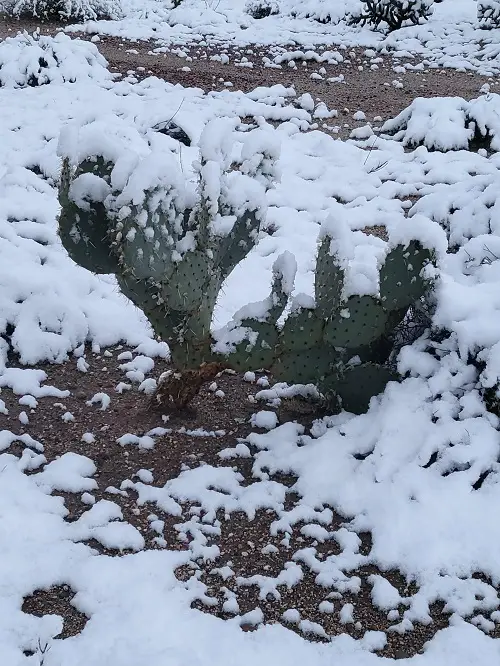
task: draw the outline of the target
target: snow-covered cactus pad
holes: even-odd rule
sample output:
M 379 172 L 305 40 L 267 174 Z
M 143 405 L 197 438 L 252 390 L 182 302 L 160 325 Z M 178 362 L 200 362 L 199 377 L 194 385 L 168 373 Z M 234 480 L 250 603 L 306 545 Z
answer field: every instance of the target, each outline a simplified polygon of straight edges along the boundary
M 407 25 L 411 24 L 416 25 L 429 18 L 433 10 L 433 4 L 434 0 L 363 0 L 363 5 L 361 9 L 350 16 L 350 23 L 354 24 L 369 25 L 377 28 L 383 23 L 389 31 L 397 30 Z
M 489 28 L 500 27 L 500 0 L 479 0 L 477 7 L 477 16 L 482 28 Z
M 179 368 L 195 367 L 210 358 L 210 327 L 216 300 L 224 280 L 254 245 L 265 211 L 265 192 L 273 178 L 273 166 L 278 148 L 263 128 L 241 133 L 236 130 L 237 121 L 217 119 L 208 124 L 200 139 L 200 159 L 196 164 L 198 187 L 184 175 L 170 138 L 155 134 L 155 148 L 151 148 L 135 129 L 115 118 L 112 131 L 108 121 L 93 122 L 62 135 L 59 151 L 63 159 L 60 189 L 60 236 L 71 257 L 79 264 L 97 273 L 114 273 L 124 294 L 143 310 L 157 334 L 169 343 L 173 360 Z M 233 152 L 236 144 L 240 147 L 237 156 Z
M 276 380 L 303 384 L 314 383 L 327 398 L 341 404 L 348 410 L 358 412 L 365 410 L 371 397 L 381 392 L 387 382 L 397 377 L 389 362 L 396 330 L 406 317 L 409 307 L 423 298 L 431 286 L 435 250 L 426 232 L 428 225 L 424 218 L 413 220 L 412 228 L 403 236 L 393 233 L 388 243 L 368 236 L 362 232 L 352 232 L 339 220 L 330 220 L 322 226 L 315 276 L 315 302 L 300 294 L 289 298 L 292 292 L 296 267 L 293 257 L 285 252 L 274 264 L 272 289 L 269 298 L 242 308 L 225 328 L 215 333 L 215 351 L 226 356 L 229 365 L 238 370 L 263 367 L 271 369 Z
M 0 43 L 0 86 L 12 88 L 33 87 L 50 83 L 79 82 L 86 79 L 101 81 L 111 79 L 106 60 L 99 52 L 96 46 L 90 42 L 72 38 L 60 32 L 55 37 L 25 34 L 6 39 Z
M 60 20 L 85 21 L 103 19 L 120 19 L 123 14 L 120 0 L 7 0 L 2 3 L 2 8 L 5 13 L 17 17 L 34 17 L 43 20 L 55 19 Z

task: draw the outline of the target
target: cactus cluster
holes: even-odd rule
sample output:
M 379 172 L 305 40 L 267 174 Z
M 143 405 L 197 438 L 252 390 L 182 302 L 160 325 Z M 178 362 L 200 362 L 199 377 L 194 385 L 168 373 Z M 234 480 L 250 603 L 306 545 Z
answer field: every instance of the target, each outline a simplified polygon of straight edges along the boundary
M 258 307 L 246 306 L 224 330 L 215 334 L 219 339 L 215 348 L 223 351 L 223 341 L 237 339 L 238 344 L 230 343 L 226 353 L 234 369 L 262 367 L 270 369 L 276 380 L 291 383 L 314 383 L 328 400 L 356 413 L 364 411 L 372 397 L 383 390 L 388 381 L 397 380 L 397 374 L 388 362 L 394 342 L 393 334 L 405 317 L 411 305 L 422 298 L 429 287 L 429 280 L 424 269 L 433 260 L 433 252 L 414 239 L 406 245 L 398 244 L 388 252 L 379 274 L 380 289 L 377 295 L 354 295 L 344 298 L 345 270 L 340 267 L 339 257 L 330 251 L 331 237 L 325 234 L 319 246 L 315 277 L 315 302 L 300 305 L 292 300 L 292 308 L 281 328 L 278 324 L 287 301 L 280 268 L 281 256 L 275 265 L 272 291 L 266 302 L 271 305 L 264 316 L 250 317 L 245 313 L 252 309 L 259 311 Z M 240 331 L 242 340 L 238 339 L 235 331 Z
M 121 190 L 114 191 L 119 178 L 114 161 L 102 156 L 84 159 L 74 168 L 66 157 L 63 162 L 59 196 L 61 211 L 59 223 L 61 240 L 74 261 L 95 273 L 114 273 L 124 294 L 143 310 L 158 335 L 169 344 L 174 365 L 180 371 L 195 369 L 206 363 L 217 363 L 237 371 L 262 368 L 269 369 L 277 380 L 293 383 L 315 383 L 323 394 L 351 411 L 363 412 L 372 396 L 378 394 L 395 375 L 387 363 L 391 350 L 391 337 L 413 303 L 422 297 L 428 286 L 424 268 L 432 259 L 432 252 L 415 240 L 391 247 L 379 267 L 377 292 L 360 295 L 346 291 L 346 269 L 327 231 L 319 242 L 314 298 L 292 297 L 296 267 L 294 257 L 286 252 L 274 263 L 272 291 L 266 300 L 246 306 L 222 330 L 211 332 L 212 315 L 223 281 L 254 245 L 264 218 L 264 208 L 254 204 L 272 181 L 273 155 L 266 152 L 259 128 L 243 134 L 244 145 L 238 162 L 227 158 L 228 151 L 217 151 L 213 139 L 202 153 L 198 168 L 200 184 L 196 198 L 188 196 L 177 179 L 150 178 L 151 186 L 141 189 L 139 197 L 133 179 L 141 181 L 141 165 L 148 157 L 141 158 Z M 236 192 L 247 192 L 254 191 L 245 201 Z M 237 188 L 240 179 L 246 179 L 244 188 Z M 165 165 L 160 164 L 158 173 L 165 173 Z
M 418 25 L 423 20 L 427 20 L 432 13 L 432 7 L 434 0 L 363 0 L 363 5 L 359 12 L 351 15 L 349 21 L 350 23 L 355 25 L 359 24 L 364 25 L 368 24 L 376 28 L 383 24 L 387 27 L 388 31 L 393 31 L 401 28 L 406 24 Z

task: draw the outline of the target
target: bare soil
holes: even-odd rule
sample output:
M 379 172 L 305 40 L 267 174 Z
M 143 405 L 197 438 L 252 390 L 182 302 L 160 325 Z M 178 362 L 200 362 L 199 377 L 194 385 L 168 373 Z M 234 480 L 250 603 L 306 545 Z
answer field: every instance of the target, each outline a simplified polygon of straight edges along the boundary
M 232 465 L 244 478 L 244 486 L 256 482 L 252 474 L 252 459 L 237 458 L 229 462 L 218 457 L 219 450 L 232 446 L 252 430 L 249 421 L 251 414 L 265 407 L 253 397 L 262 388 L 238 375 L 222 373 L 215 381 L 225 396 L 218 397 L 206 385 L 194 402 L 192 413 L 172 415 L 166 423 L 162 413 L 152 407 L 150 397 L 138 391 L 137 384 L 122 393 L 115 391 L 118 383 L 126 380 L 117 357 L 124 350 L 119 347 L 100 354 L 86 354 L 90 366 L 86 374 L 77 370 L 75 359 L 61 365 L 43 366 L 48 376 L 47 383 L 72 392 L 66 399 L 42 398 L 34 410 L 19 405 L 19 396 L 4 388 L 1 395 L 9 411 L 9 415 L 0 415 L 0 428 L 19 434 L 28 433 L 45 446 L 44 454 L 49 462 L 69 451 L 88 456 L 97 466 L 95 499 L 109 499 L 121 507 L 124 519 L 141 531 L 148 549 L 166 548 L 188 550 L 190 542 L 181 540 L 177 526 L 193 516 L 193 507 L 185 502 L 182 518 L 171 516 L 152 504 L 141 505 L 134 490 L 120 490 L 126 479 L 136 481 L 138 469 L 152 471 L 155 487 L 161 487 L 184 469 L 206 464 L 217 466 Z M 375 573 L 385 576 L 405 597 L 418 590 L 397 571 L 383 572 L 371 565 L 347 574 L 360 577 L 360 592 L 337 592 L 318 583 L 309 568 L 303 564 L 303 580 L 291 588 L 279 586 L 280 597 L 259 598 L 259 588 L 254 585 L 243 587 L 237 583 L 237 577 L 258 574 L 275 577 L 301 548 L 315 547 L 320 560 L 341 552 L 336 541 L 319 542 L 302 534 L 298 523 L 288 539 L 270 533 L 270 523 L 278 517 L 273 511 L 263 509 L 250 521 L 244 513 L 233 512 L 228 519 L 221 515 L 221 534 L 208 540 L 220 547 L 220 555 L 215 561 L 205 562 L 191 558 L 191 564 L 176 571 L 180 581 L 198 573 L 207 587 L 207 599 L 196 600 L 192 606 L 225 619 L 232 616 L 222 609 L 229 590 L 237 595 L 241 615 L 260 607 L 266 623 L 281 623 L 311 640 L 322 641 L 345 632 L 360 639 L 366 631 L 387 631 L 387 645 L 378 654 L 398 659 L 418 654 L 437 631 L 448 626 L 449 618 L 439 601 L 431 607 L 432 624 L 415 624 L 413 631 L 402 634 L 389 628 L 396 623 L 372 604 L 368 575 Z M 79 633 L 88 620 L 71 603 L 74 593 L 66 584 L 47 590 L 39 590 L 25 600 L 23 610 L 34 615 L 57 614 L 65 618 L 62 639 Z M 316 415 L 315 404 L 295 400 L 284 401 L 277 411 L 280 423 L 290 420 L 312 423 Z M 155 448 L 146 450 L 132 445 L 121 446 L 116 440 L 124 434 L 144 435 L 154 427 L 169 427 L 173 431 L 157 438 Z M 283 620 L 282 615 L 289 608 L 297 608 L 303 620 L 310 620 L 324 628 L 326 639 Z M 88 507 L 79 494 L 57 493 L 64 498 L 68 513 L 66 520 L 76 521 Z M 295 477 L 278 474 L 270 477 L 288 487 L 285 509 L 292 509 L 301 499 L 294 490 Z M 86 403 L 97 393 L 106 393 L 112 400 L 107 410 Z M 165 522 L 161 543 L 149 525 L 152 513 Z M 98 554 L 121 556 L 126 551 L 109 550 L 94 540 L 87 544 Z M 353 604 L 353 622 L 340 622 L 339 611 L 346 603 Z M 331 529 L 349 525 L 351 518 L 334 512 Z M 361 533 L 361 553 L 369 556 L 372 545 L 370 533 Z M 318 605 L 326 599 L 334 604 L 334 613 L 320 612 Z M 168 367 L 165 361 L 157 361 L 151 376 L 157 377 Z M 224 581 L 217 568 L 229 566 L 236 574 Z M 95 435 L 95 443 L 84 443 L 81 436 L 89 431 Z M 18 416 L 24 409 L 30 422 L 22 425 Z M 243 621 L 242 630 L 250 631 L 257 627 Z M 491 634 L 500 638 L 500 623 Z M 262 551 L 268 545 L 274 546 L 273 552 Z M 62 419 L 68 411 L 74 420 Z M 15 444 L 11 450 L 20 452 L 22 448 Z M 198 429 L 206 434 L 189 434 Z M 402 614 L 404 606 L 397 609 Z

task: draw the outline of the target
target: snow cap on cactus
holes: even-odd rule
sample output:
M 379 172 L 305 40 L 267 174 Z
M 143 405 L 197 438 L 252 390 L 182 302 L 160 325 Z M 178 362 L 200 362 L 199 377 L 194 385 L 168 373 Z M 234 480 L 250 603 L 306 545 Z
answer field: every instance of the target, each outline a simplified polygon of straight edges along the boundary
M 379 270 L 387 252 L 387 243 L 380 238 L 373 235 L 366 234 L 361 231 L 352 231 L 345 220 L 330 215 L 322 225 L 318 239 L 327 242 L 329 239 L 329 251 L 335 263 L 343 272 L 344 277 L 341 295 L 341 300 L 344 301 L 352 295 L 377 295 L 379 291 Z

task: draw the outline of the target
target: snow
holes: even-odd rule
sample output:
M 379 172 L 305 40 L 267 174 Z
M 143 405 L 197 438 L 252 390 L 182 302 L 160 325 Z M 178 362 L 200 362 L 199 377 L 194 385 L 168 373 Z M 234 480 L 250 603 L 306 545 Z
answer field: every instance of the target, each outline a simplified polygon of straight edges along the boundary
M 500 123 L 498 115 L 498 95 L 487 91 L 487 94 L 469 102 L 459 97 L 434 99 L 417 98 L 400 114 L 384 124 L 381 131 L 393 134 L 396 139 L 402 141 L 405 146 L 425 145 L 428 149 L 453 150 L 468 149 L 476 133 L 487 141 L 492 150 L 500 150 Z
M 251 419 L 251 423 L 253 427 L 262 429 L 271 430 L 276 427 L 278 423 L 278 419 L 276 413 L 270 411 L 262 410 L 252 415 Z
M 107 35 L 124 38 L 158 40 L 158 49 L 172 48 L 195 42 L 200 45 L 271 46 L 276 54 L 269 64 L 307 59 L 322 62 L 322 51 L 326 50 L 326 62 L 338 62 L 342 52 L 355 46 L 369 51 L 372 60 L 377 53 L 393 52 L 398 56 L 412 56 L 411 66 L 417 66 L 423 62 L 435 66 L 482 72 L 490 76 L 500 71 L 500 50 L 498 46 L 498 28 L 483 30 L 478 27 L 476 0 L 453 0 L 434 5 L 434 12 L 428 21 L 416 26 L 410 26 L 386 35 L 382 32 L 346 25 L 345 16 L 360 6 L 360 0 L 338 0 L 334 3 L 326 0 L 277 0 L 266 0 L 265 4 L 278 7 L 281 13 L 258 20 L 245 12 L 246 0 L 221 0 L 214 5 L 196 0 L 184 0 L 176 10 L 154 0 L 129 0 L 125 3 L 123 19 L 116 21 L 90 21 L 83 25 L 83 30 L 92 34 Z M 69 33 L 82 31 L 82 24 L 75 24 L 66 29 Z M 230 62 L 227 53 L 211 57 Z M 290 51 L 290 44 L 297 53 L 283 55 L 286 46 Z M 322 22 L 328 16 L 332 21 Z
M 125 521 L 117 503 L 101 499 L 96 466 L 90 457 L 68 452 L 47 463 L 42 442 L 6 429 L 0 431 L 0 535 L 2 550 L 0 573 L 0 648 L 5 664 L 21 664 L 30 659 L 21 653 L 46 640 L 51 645 L 47 664 L 75 666 L 146 664 L 162 666 L 166 655 L 173 664 L 250 666 L 257 662 L 319 665 L 377 666 L 382 660 L 372 652 L 385 644 L 383 632 L 366 632 L 359 642 L 344 635 L 324 644 L 310 643 L 280 625 L 260 626 L 255 633 L 241 631 L 240 624 L 262 624 L 264 615 L 258 607 L 241 616 L 237 593 L 226 598 L 224 609 L 235 617 L 226 622 L 190 608 L 203 586 L 177 581 L 173 570 L 195 558 L 208 563 L 219 556 L 220 516 L 242 511 L 252 520 L 260 509 L 275 511 L 271 533 L 286 543 L 294 530 L 319 542 L 336 541 L 337 553 L 321 560 L 314 546 L 295 551 L 278 575 L 239 576 L 239 586 L 257 585 L 261 598 L 297 584 L 310 571 L 327 594 L 360 590 L 359 568 L 397 569 L 420 587 L 404 599 L 381 572 L 370 577 L 372 603 L 389 615 L 395 632 L 417 621 L 429 622 L 429 605 L 439 598 L 454 615 L 450 627 L 437 633 L 416 660 L 423 666 L 496 664 L 500 657 L 499 643 L 486 633 L 497 618 L 498 594 L 490 583 L 471 576 L 479 569 L 494 583 L 500 581 L 500 526 L 491 518 L 500 500 L 498 478 L 499 418 L 485 409 L 481 393 L 500 380 L 500 228 L 498 224 L 498 96 L 490 94 L 469 102 L 455 98 L 416 102 L 385 129 L 397 128 L 394 136 L 381 137 L 367 159 L 367 137 L 341 143 L 318 131 L 303 133 L 291 120 L 310 123 L 310 111 L 293 107 L 294 94 L 281 88 L 261 88 L 249 95 L 227 91 L 207 94 L 151 79 L 135 84 L 86 75 L 75 84 L 58 79 L 37 88 L 0 88 L 0 196 L 0 387 L 20 395 L 19 404 L 34 410 L 41 398 L 66 399 L 70 391 L 47 384 L 48 373 L 37 368 L 11 367 L 10 349 L 20 354 L 21 365 L 65 361 L 76 349 L 81 370 L 84 342 L 95 350 L 124 341 L 135 348 L 117 355 L 122 371 L 149 392 L 155 357 L 167 358 L 167 345 L 154 340 L 142 314 L 121 295 L 112 276 L 96 276 L 71 263 L 57 239 L 55 182 L 59 166 L 57 153 L 60 131 L 70 122 L 59 146 L 83 152 L 108 133 L 106 148 L 120 159 L 115 182 L 126 182 L 134 166 L 123 157 L 146 159 L 165 150 L 182 163 L 184 178 L 192 184 L 202 135 L 205 155 L 217 157 L 218 142 L 204 132 L 210 121 L 221 117 L 219 137 L 240 117 L 259 116 L 259 132 L 239 147 L 251 174 L 272 154 L 281 178 L 265 195 L 273 235 L 262 233 L 255 248 L 226 281 L 213 325 L 225 325 L 239 308 L 267 296 L 273 270 L 279 269 L 292 303 L 311 303 L 314 291 L 314 258 L 319 234 L 329 230 L 350 274 L 349 293 L 377 293 L 376 269 L 392 245 L 416 238 L 436 249 L 438 283 L 433 323 L 451 332 L 438 346 L 421 339 L 400 353 L 399 368 L 407 377 L 374 399 L 367 415 L 342 414 L 317 421 L 309 433 L 298 423 L 278 424 L 275 412 L 265 409 L 253 415 L 252 424 L 269 432 L 252 431 L 243 442 L 222 431 L 178 429 L 185 437 L 209 438 L 220 467 L 207 464 L 182 471 L 162 485 L 153 485 L 162 472 L 134 466 L 112 498 L 136 491 L 139 506 L 174 516 L 182 550 L 145 550 L 144 535 Z M 82 634 L 69 640 L 56 639 L 62 621 L 57 617 L 33 618 L 20 611 L 25 595 L 63 582 L 76 590 L 75 606 L 92 617 Z M 174 113 L 183 99 L 182 123 L 193 138 L 192 146 L 176 154 L 172 140 L 150 129 Z M 137 447 L 136 456 L 168 443 L 168 428 L 142 434 L 124 433 L 117 444 Z M 316 393 L 314 387 L 271 386 L 261 377 L 256 398 L 277 405 L 282 398 Z M 195 36 L 203 18 L 222 31 L 237 10 L 222 2 L 221 15 L 207 10 L 201 19 L 187 4 L 183 11 Z M 398 45 L 442 28 L 451 3 L 443 2 L 428 25 L 403 30 Z M 67 510 L 57 492 L 81 494 L 86 509 L 78 521 L 65 521 Z M 354 623 L 353 605 L 325 599 L 318 610 L 338 614 L 340 622 Z M 489 137 L 488 153 L 469 152 L 470 119 Z M 287 608 L 282 619 L 320 636 L 322 626 Z M 289 487 L 271 478 L 274 474 L 294 474 L 298 503 L 285 509 Z M 288 20 L 270 17 L 262 37 L 285 32 Z M 251 484 L 231 466 L 240 457 L 252 466 Z M 308 39 L 327 38 L 326 28 L 300 20 L 294 25 L 311 27 Z M 385 225 L 389 241 L 361 234 L 361 228 Z M 122 22 L 98 25 L 100 30 L 128 30 L 137 7 Z M 98 555 L 86 542 L 94 539 L 123 556 Z M 371 531 L 373 550 L 363 555 L 359 533 Z M 459 34 L 452 24 L 443 58 L 450 56 Z M 375 47 L 383 37 L 360 30 L 355 35 Z M 106 410 L 110 395 L 100 392 L 88 401 Z M 149 162 L 140 178 L 156 177 L 159 163 Z M 160 31 L 180 35 L 187 27 L 160 24 Z M 80 436 L 90 456 L 95 436 L 88 432 Z M 163 532 L 161 515 L 149 522 L 153 532 Z M 139 176 L 126 194 L 132 198 L 141 192 Z M 200 515 L 182 515 L 185 504 L 198 507 Z M 133 23 L 146 34 L 152 19 Z M 468 14 L 469 2 L 461 1 L 455 13 Z M 469 28 L 465 21 L 460 32 L 465 47 Z M 333 508 L 345 518 L 334 526 Z M 342 28 L 328 26 L 332 41 Z M 482 362 L 479 368 L 468 360 L 474 355 Z M 88 141 L 72 145 L 75 135 Z M 259 552 L 276 553 L 268 544 Z M 38 164 L 41 176 L 27 168 Z M 284 121 L 275 128 L 265 121 Z
M 71 38 L 61 32 L 54 38 L 43 36 L 32 36 L 25 32 L 21 35 L 7 38 L 0 43 L 0 87 L 20 88 L 28 86 L 67 82 L 80 83 L 88 79 L 104 82 L 112 79 L 105 60 L 94 45 L 86 41 Z
M 86 402 L 87 406 L 91 406 L 96 404 L 100 404 L 100 410 L 105 411 L 109 406 L 111 402 L 110 396 L 104 393 L 100 392 L 93 395 L 91 399 Z
M 135 444 L 141 449 L 152 449 L 155 445 L 155 441 L 152 437 L 147 435 L 139 436 L 128 433 L 118 438 L 117 443 L 121 446 L 125 446 L 131 444 Z

